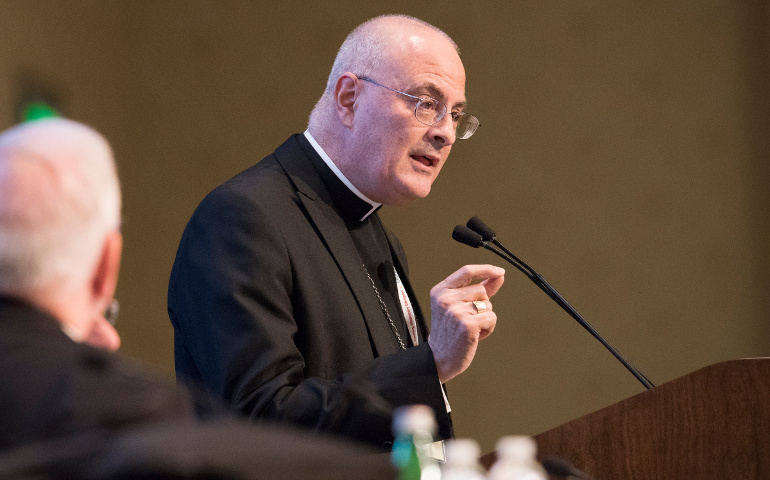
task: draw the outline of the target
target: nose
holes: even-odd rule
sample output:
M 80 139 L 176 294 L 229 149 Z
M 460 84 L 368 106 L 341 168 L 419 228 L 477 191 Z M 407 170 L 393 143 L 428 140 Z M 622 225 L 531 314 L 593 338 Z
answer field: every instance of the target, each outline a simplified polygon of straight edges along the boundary
M 456 131 L 454 123 L 453 124 L 451 115 L 448 111 L 438 122 L 431 126 L 428 134 L 431 140 L 437 148 L 439 148 L 452 145 L 456 139 Z
M 99 317 L 92 325 L 90 330 L 83 342 L 92 346 L 110 351 L 115 351 L 119 348 L 121 341 L 119 335 L 113 326 L 102 317 Z

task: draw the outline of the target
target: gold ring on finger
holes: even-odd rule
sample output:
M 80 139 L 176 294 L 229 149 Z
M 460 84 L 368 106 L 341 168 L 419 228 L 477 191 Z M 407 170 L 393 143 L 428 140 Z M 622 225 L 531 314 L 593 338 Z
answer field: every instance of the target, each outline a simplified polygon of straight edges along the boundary
M 476 300 L 472 302 L 473 305 L 477 313 L 483 313 L 487 311 L 487 307 L 485 302 Z

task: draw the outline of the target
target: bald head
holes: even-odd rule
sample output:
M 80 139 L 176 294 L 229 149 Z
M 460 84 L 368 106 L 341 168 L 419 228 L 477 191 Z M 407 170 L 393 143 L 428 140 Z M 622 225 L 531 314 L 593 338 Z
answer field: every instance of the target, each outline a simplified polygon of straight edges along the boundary
M 322 121 L 324 124 L 333 113 L 333 95 L 336 82 L 346 71 L 367 77 L 376 77 L 381 70 L 393 68 L 393 55 L 414 46 L 423 36 L 413 34 L 419 32 L 438 36 L 454 49 L 455 53 L 459 56 L 459 49 L 455 43 L 446 33 L 434 26 L 417 18 L 405 15 L 383 15 L 366 21 L 353 30 L 346 38 L 338 51 L 323 94 L 310 116 L 309 126 L 317 129 Z M 407 41 L 411 36 L 412 42 Z
M 105 139 L 93 129 L 79 123 L 62 119 L 46 119 L 17 126 L 0 134 L 0 294 L 24 299 L 58 314 L 72 307 L 83 310 L 86 305 L 76 305 L 77 301 L 84 302 L 93 292 L 85 291 L 93 286 L 94 275 L 101 267 L 107 237 L 118 230 L 120 215 L 120 192 L 111 150 Z M 102 308 L 99 301 L 92 308 Z
M 449 36 L 436 27 L 416 18 L 402 15 L 387 15 L 371 19 L 360 25 L 349 34 L 339 50 L 326 85 L 326 92 L 331 92 L 334 88 L 337 78 L 345 72 L 352 72 L 362 76 L 376 76 L 380 69 L 391 67 L 394 55 L 404 50 L 416 47 L 416 43 L 423 42 L 425 32 L 441 37 L 459 54 L 457 46 Z

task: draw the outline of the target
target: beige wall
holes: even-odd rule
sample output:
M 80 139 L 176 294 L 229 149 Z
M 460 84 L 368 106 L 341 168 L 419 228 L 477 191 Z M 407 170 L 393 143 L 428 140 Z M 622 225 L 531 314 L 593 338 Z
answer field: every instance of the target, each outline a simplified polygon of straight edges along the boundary
M 768 312 L 768 111 L 768 8 L 763 2 L 701 1 L 657 2 L 629 6 L 609 1 L 448 3 L 436 14 L 435 2 L 397 2 L 387 11 L 347 0 L 296 8 L 287 2 L 129 2 L 0 0 L 0 128 L 10 126 L 17 77 L 28 70 L 56 86 L 63 96 L 66 114 L 101 129 L 115 145 L 124 191 L 125 258 L 119 289 L 123 352 L 173 371 L 172 331 L 165 312 L 167 281 L 179 237 L 194 207 L 212 187 L 265 156 L 291 133 L 303 131 L 310 109 L 321 92 L 336 51 L 347 32 L 369 16 L 396 11 L 416 15 L 445 29 L 460 45 L 468 74 L 469 108 L 484 124 L 473 139 L 458 143 L 430 197 L 405 208 L 383 210 L 385 221 L 401 238 L 411 258 L 412 279 L 427 310 L 429 287 L 466 262 L 497 262 L 492 253 L 471 250 L 450 240 L 451 229 L 476 213 L 497 229 L 499 238 L 544 275 L 600 332 L 658 384 L 720 360 L 770 355 Z M 505 286 L 494 300 L 500 322 L 493 336 L 483 342 L 472 368 L 449 384 L 458 436 L 478 438 L 486 452 L 503 433 L 537 433 L 641 391 L 642 387 L 591 337 L 512 267 Z

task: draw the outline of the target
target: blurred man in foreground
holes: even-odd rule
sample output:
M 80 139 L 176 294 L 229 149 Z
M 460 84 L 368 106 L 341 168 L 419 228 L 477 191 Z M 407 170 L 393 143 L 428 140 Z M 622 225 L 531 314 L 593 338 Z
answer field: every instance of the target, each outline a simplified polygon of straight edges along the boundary
M 193 407 L 182 392 L 140 371 L 108 352 L 119 348 L 119 335 L 103 315 L 113 301 L 121 254 L 120 211 L 120 190 L 110 147 L 98 133 L 83 125 L 58 118 L 22 124 L 0 135 L 0 385 L 0 448 L 106 425 L 116 428 L 149 420 L 180 418 Z
M 288 431 L 235 423 L 221 416 L 206 425 L 195 420 L 194 408 L 203 406 L 189 392 L 112 352 L 120 345 L 119 335 L 103 315 L 113 301 L 121 254 L 120 191 L 111 149 L 103 137 L 87 126 L 65 119 L 47 119 L 21 125 L 0 134 L 0 478 L 49 478 L 44 474 L 54 472 L 57 477 L 108 478 L 119 474 L 134 479 L 168 474 L 174 478 L 224 478 L 250 478 L 277 471 L 290 478 L 342 478 L 350 467 L 364 478 L 391 474 L 386 462 L 362 458 L 359 450 L 346 445 L 319 442 Z

